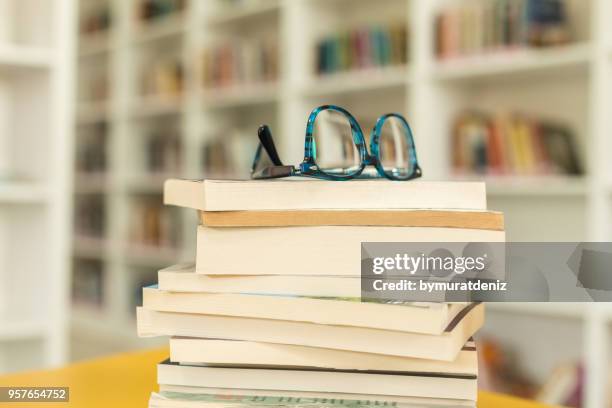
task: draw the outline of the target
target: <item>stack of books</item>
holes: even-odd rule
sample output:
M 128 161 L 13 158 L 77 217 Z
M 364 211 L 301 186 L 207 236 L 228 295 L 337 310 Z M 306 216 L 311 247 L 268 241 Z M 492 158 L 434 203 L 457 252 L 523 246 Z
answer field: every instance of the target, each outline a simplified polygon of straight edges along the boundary
M 230 405 L 327 406 L 365 405 L 474 406 L 477 398 L 477 353 L 472 337 L 484 322 L 484 305 L 478 303 L 380 302 L 360 298 L 361 242 L 505 242 L 503 214 L 487 211 L 484 183 L 358 181 L 340 182 L 294 179 L 262 181 L 168 180 L 164 189 L 164 203 L 198 210 L 196 265 L 177 265 L 158 272 L 158 286 L 143 288 L 143 306 L 137 311 L 139 336 L 170 336 L 170 358 L 158 365 L 159 392 L 152 394 L 149 407 Z

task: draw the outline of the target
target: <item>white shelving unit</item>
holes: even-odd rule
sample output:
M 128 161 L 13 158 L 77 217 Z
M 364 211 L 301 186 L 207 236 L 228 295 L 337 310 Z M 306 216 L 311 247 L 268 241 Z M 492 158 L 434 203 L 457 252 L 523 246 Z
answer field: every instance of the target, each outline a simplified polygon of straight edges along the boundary
M 568 8 L 575 36 L 573 44 L 556 48 L 519 50 L 441 62 L 434 57 L 433 21 L 444 1 L 386 0 L 375 2 L 339 0 L 253 0 L 238 8 L 221 7 L 222 1 L 187 1 L 187 11 L 143 27 L 133 15 L 139 2 L 110 1 L 113 25 L 108 33 L 81 39 L 79 61 L 81 73 L 105 63 L 112 78 L 108 101 L 84 101 L 79 105 L 77 127 L 81 133 L 99 121 L 108 122 L 108 172 L 93 190 L 90 183 L 77 183 L 76 201 L 96 193 L 106 205 L 106 235 L 88 247 L 75 240 L 75 258 L 95 259 L 102 266 L 105 293 L 114 300 L 99 310 L 78 310 L 78 327 L 87 321 L 104 333 L 118 321 L 125 330 L 129 347 L 143 344 L 135 339 L 131 303 L 139 273 L 154 277 L 156 268 L 183 259 L 194 259 L 195 216 L 182 211 L 181 250 L 131 247 L 128 225 L 131 205 L 145 195 L 161 197 L 161 176 L 148 174 L 136 166 L 140 141 L 149 128 L 175 123 L 180 130 L 183 156 L 181 170 L 163 176 L 202 177 L 200 154 L 203 143 L 219 129 L 237 127 L 255 132 L 258 124 L 270 123 L 284 161 L 297 164 L 302 160 L 305 124 L 310 109 L 327 102 L 347 107 L 360 121 L 368 121 L 387 111 L 404 112 L 414 129 L 418 154 L 426 179 L 451 179 L 449 128 L 456 114 L 467 107 L 489 110 L 520 110 L 567 123 L 574 129 L 587 174 L 580 177 L 528 178 L 487 178 L 490 208 L 506 212 L 508 239 L 519 241 L 603 241 L 612 239 L 612 181 L 608 155 L 612 128 L 608 107 L 612 105 L 612 30 L 607 22 L 612 12 L 607 0 L 568 0 Z M 540 304 L 490 305 L 492 321 L 506 317 L 510 324 L 483 331 L 512 339 L 525 317 L 569 322 L 580 341 L 572 346 L 582 354 L 588 380 L 585 398 L 587 408 L 604 407 L 607 374 L 607 357 L 612 310 L 606 305 Z M 376 72 L 349 72 L 320 77 L 314 73 L 314 41 L 327 33 L 358 24 L 405 21 L 409 28 L 409 62 L 406 66 L 386 68 Z M 199 77 L 202 48 L 219 37 L 246 38 L 273 35 L 280 41 L 280 77 L 277 82 L 203 91 Z M 141 97 L 137 87 L 142 75 L 142 61 L 154 53 L 180 56 L 184 68 L 184 92 L 176 99 Z M 548 361 L 542 360 L 542 371 L 549 370 Z M 546 339 L 546 332 L 540 332 L 537 340 Z M 555 344 L 554 335 L 546 341 Z M 558 361 L 566 357 L 559 351 Z
M 67 356 L 68 312 L 67 293 L 69 277 L 70 241 L 70 159 L 72 146 L 73 100 L 72 89 L 73 59 L 72 50 L 74 37 L 70 28 L 74 18 L 72 0 L 3 0 L 0 6 L 0 372 L 63 364 Z

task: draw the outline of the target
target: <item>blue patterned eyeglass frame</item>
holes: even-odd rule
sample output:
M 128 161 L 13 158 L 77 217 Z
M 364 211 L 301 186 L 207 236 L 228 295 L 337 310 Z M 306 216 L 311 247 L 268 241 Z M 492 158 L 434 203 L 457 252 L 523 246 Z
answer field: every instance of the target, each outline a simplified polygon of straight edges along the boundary
M 340 181 L 363 177 L 371 178 L 376 176 L 362 174 L 365 167 L 371 165 L 375 167 L 379 177 L 384 177 L 390 180 L 399 181 L 406 181 L 422 176 L 422 171 L 418 164 L 413 134 L 409 124 L 403 116 L 397 113 L 388 113 L 379 117 L 371 132 L 370 145 L 371 155 L 367 151 L 365 138 L 360 126 L 352 114 L 343 108 L 335 105 L 323 105 L 316 108 L 311 112 L 307 121 L 305 143 L 305 154 L 303 162 L 297 168 L 289 165 L 283 165 L 278 156 L 268 127 L 264 125 L 259 130 L 258 134 L 261 142 L 257 149 L 251 171 L 251 178 L 257 179 L 279 178 L 293 176 L 305 176 L 335 181 Z M 313 136 L 314 124 L 318 115 L 325 110 L 335 111 L 344 115 L 348 120 L 351 128 L 352 138 L 359 155 L 360 163 L 356 169 L 349 173 L 334 173 L 323 170 L 316 164 L 316 149 L 315 140 Z M 380 137 L 384 123 L 390 118 L 397 118 L 404 128 L 408 149 L 408 158 L 411 171 L 404 175 L 395 173 L 391 170 L 385 170 L 380 159 Z M 261 158 L 262 150 L 266 151 L 274 164 L 259 171 L 255 170 Z

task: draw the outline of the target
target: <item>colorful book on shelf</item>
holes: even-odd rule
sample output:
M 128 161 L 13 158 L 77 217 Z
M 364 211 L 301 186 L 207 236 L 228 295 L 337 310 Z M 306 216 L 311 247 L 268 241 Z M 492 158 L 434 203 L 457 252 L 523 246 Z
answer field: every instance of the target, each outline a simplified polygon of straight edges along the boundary
M 395 330 L 384 330 L 361 327 L 320 324 L 306 322 L 185 313 L 153 311 L 142 307 L 137 309 L 137 321 L 138 333 L 140 337 L 170 336 L 212 338 L 307 346 L 397 356 L 449 361 L 455 360 L 462 347 L 484 323 L 484 305 L 475 303 L 467 306 L 454 318 L 440 335 L 407 332 Z M 398 329 L 404 327 L 398 322 Z
M 472 182 L 435 182 L 413 181 L 406 183 L 393 183 L 383 180 L 358 180 L 340 183 L 336 182 L 296 177 L 287 179 L 265 180 L 186 180 L 174 179 L 166 181 L 164 187 L 164 203 L 204 211 L 271 210 L 301 210 L 324 209 L 360 210 L 369 209 L 451 209 L 486 210 L 486 195 L 484 183 Z

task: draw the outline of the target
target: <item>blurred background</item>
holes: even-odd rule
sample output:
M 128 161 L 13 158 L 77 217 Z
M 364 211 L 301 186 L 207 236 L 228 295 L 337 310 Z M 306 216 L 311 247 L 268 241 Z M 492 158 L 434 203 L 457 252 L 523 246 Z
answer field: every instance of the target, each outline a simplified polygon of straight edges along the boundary
M 612 69 L 612 4 L 604 0 L 87 0 L 0 0 L 0 372 L 35 368 L 163 343 L 135 337 L 135 308 L 141 301 L 141 287 L 157 282 L 157 269 L 194 258 L 196 214 L 162 206 L 162 183 L 165 178 L 247 177 L 260 123 L 270 124 L 285 162 L 301 162 L 306 118 L 312 107 L 334 103 L 349 109 L 367 131 L 382 112 L 402 112 L 413 127 L 418 155 L 426 180 L 486 180 L 490 209 L 505 211 L 508 241 L 609 241 L 612 235 L 612 183 L 610 164 Z M 489 304 L 486 327 L 481 332 L 482 387 L 562 404 L 591 407 L 612 406 L 607 391 L 612 367 L 609 363 L 612 304 Z

